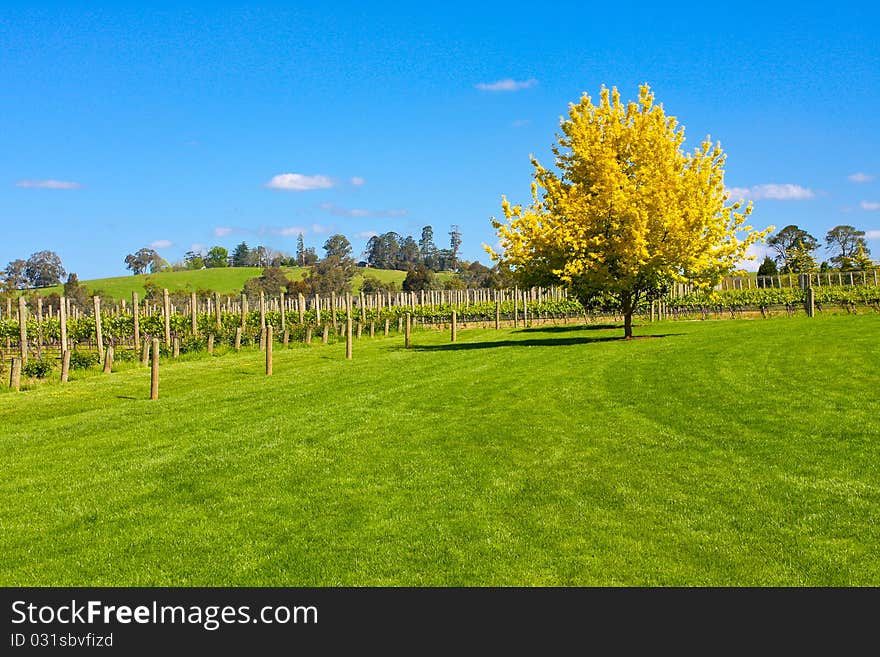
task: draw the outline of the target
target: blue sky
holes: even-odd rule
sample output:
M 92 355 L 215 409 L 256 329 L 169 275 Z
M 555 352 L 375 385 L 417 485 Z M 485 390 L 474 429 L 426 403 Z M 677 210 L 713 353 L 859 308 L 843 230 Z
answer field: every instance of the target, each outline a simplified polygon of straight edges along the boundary
M 665 109 L 684 123 L 691 147 L 709 133 L 728 152 L 726 182 L 755 198 L 754 226 L 797 224 L 821 238 L 830 227 L 846 222 L 868 232 L 873 256 L 880 259 L 880 10 L 868 6 L 783 4 L 684 5 L 593 3 L 329 3 L 148 5 L 6 2 L 0 12 L 0 266 L 44 248 L 58 252 L 67 268 L 85 278 L 126 274 L 124 255 L 151 244 L 171 262 L 196 245 L 232 247 L 242 240 L 293 253 L 299 230 L 318 251 L 329 233 L 342 232 L 360 253 L 370 234 L 393 230 L 418 237 L 423 225 L 433 225 L 437 244 L 447 247 L 449 226 L 457 223 L 463 235 L 462 256 L 489 262 L 480 244 L 496 242 L 488 218 L 500 215 L 501 194 L 516 202 L 529 201 L 530 153 L 547 163 L 560 118 L 585 90 L 595 97 L 602 85 L 618 87 L 625 99 L 636 97 L 639 83 L 648 82 Z

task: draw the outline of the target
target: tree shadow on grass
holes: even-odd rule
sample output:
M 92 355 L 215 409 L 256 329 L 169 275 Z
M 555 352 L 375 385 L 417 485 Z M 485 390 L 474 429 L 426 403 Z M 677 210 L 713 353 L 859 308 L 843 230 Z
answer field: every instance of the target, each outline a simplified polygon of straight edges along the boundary
M 616 329 L 623 330 L 623 324 L 570 324 L 568 325 L 538 326 L 519 329 L 514 329 L 513 333 L 563 333 L 575 331 L 594 330 L 612 330 Z
M 450 351 L 515 347 L 552 346 L 563 346 L 610 342 L 627 342 L 626 338 L 622 336 L 616 336 L 594 337 L 584 336 L 581 337 L 543 338 L 531 338 L 523 340 L 504 340 L 472 342 L 459 342 L 440 345 L 412 345 L 411 350 L 416 351 Z M 669 333 L 640 336 L 634 336 L 633 341 L 647 339 L 656 339 L 679 335 L 679 333 Z

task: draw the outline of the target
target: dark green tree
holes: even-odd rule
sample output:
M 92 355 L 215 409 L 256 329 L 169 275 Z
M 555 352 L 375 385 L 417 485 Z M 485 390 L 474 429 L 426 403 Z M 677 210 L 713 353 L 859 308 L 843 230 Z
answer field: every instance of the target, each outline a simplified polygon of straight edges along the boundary
M 799 273 L 800 270 L 792 267 L 808 266 L 809 258 L 818 247 L 818 240 L 807 232 L 795 225 L 788 225 L 767 239 L 767 244 L 776 254 L 775 260 L 780 267 L 782 273 Z
M 62 265 L 61 258 L 53 251 L 44 250 L 32 254 L 26 263 L 25 272 L 28 281 L 32 287 L 46 287 L 59 284 L 66 273 Z
M 278 295 L 280 291 L 288 289 L 290 281 L 284 273 L 282 269 L 278 267 L 269 267 L 264 269 L 261 276 L 252 278 L 245 282 L 243 292 L 250 298 L 259 298 L 261 292 L 268 296 Z
M 77 274 L 72 272 L 68 276 L 68 278 L 63 287 L 64 295 L 79 307 L 84 308 L 88 300 L 88 291 L 85 285 L 79 282 Z
M 390 231 L 380 235 L 374 236 L 369 239 L 364 253 L 365 258 L 370 266 L 379 269 L 393 269 L 397 267 L 399 257 L 401 236 L 395 232 Z
M 861 253 L 864 259 L 870 255 L 865 237 L 865 231 L 858 230 L 851 225 L 838 225 L 827 232 L 825 239 L 827 250 L 834 255 L 829 259 L 830 263 L 842 271 L 847 271 L 859 269 L 856 260 L 856 256 Z
M 24 260 L 18 259 L 9 262 L 3 273 L 3 287 L 4 291 L 9 292 L 26 288 L 28 285 L 28 278 L 26 272 L 27 263 Z
M 404 291 L 415 291 L 436 289 L 436 278 L 433 272 L 423 265 L 420 264 L 408 271 L 402 285 Z
M 778 268 L 775 260 L 766 255 L 763 261 L 757 271 L 757 283 L 758 287 L 770 287 L 773 285 L 763 278 L 765 277 L 769 277 L 778 275 Z
M 232 254 L 232 267 L 243 267 L 250 266 L 251 258 L 251 254 L 250 249 L 246 242 L 242 242 L 235 247 Z
M 454 271 L 458 269 L 458 256 L 462 241 L 462 236 L 458 225 L 452 225 L 449 232 L 450 238 L 450 250 L 452 253 L 451 269 Z
M 152 248 L 142 248 L 133 254 L 127 255 L 125 259 L 126 266 L 136 275 L 148 272 L 155 273 L 167 267 L 168 263 Z
M 221 246 L 213 246 L 208 252 L 204 259 L 205 266 L 209 268 L 216 268 L 227 267 L 229 257 L 228 250 Z
M 339 261 L 338 256 L 329 256 L 317 262 L 308 273 L 304 279 L 313 293 L 345 293 L 351 291 L 351 279 L 353 272 L 353 268 L 346 268 Z
M 436 261 L 437 247 L 434 242 L 433 227 L 429 225 L 422 228 L 421 238 L 418 243 L 422 264 L 429 269 L 436 270 Z
M 400 247 L 396 268 L 407 271 L 414 268 L 420 264 L 420 254 L 417 242 L 411 236 L 407 236 L 403 240 Z
M 297 238 L 296 251 L 295 255 L 296 257 L 297 264 L 302 267 L 305 266 L 305 253 L 304 236 L 300 232 Z
M 194 251 L 188 251 L 184 256 L 184 265 L 187 270 L 199 270 L 205 267 L 205 261 L 203 256 L 200 252 Z
M 352 246 L 348 239 L 342 234 L 336 234 L 329 237 L 325 242 L 323 246 L 325 254 L 324 262 L 342 269 L 346 279 L 350 279 L 353 274 L 353 270 L 355 266 L 355 262 L 352 256 Z

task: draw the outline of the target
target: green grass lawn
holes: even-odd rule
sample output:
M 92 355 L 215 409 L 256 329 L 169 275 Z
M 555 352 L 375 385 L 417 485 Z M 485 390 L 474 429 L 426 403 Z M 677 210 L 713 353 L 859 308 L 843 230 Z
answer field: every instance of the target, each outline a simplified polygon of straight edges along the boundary
M 110 375 L 74 373 L 71 384 L 44 383 L 22 393 L 0 390 L 0 585 L 258 585 L 880 585 L 880 315 L 658 323 L 636 327 L 643 339 L 620 341 L 621 327 L 538 327 L 528 330 L 463 329 L 455 346 L 443 332 L 419 331 L 408 351 L 399 336 L 358 340 L 350 363 L 341 344 L 276 348 L 274 377 L 263 376 L 263 354 L 253 350 L 162 364 L 160 400 L 148 401 L 149 372 L 132 365 Z

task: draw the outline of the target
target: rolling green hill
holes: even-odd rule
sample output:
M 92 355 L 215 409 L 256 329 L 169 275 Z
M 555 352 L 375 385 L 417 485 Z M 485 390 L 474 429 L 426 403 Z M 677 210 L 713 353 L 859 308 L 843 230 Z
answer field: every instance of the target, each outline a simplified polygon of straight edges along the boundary
M 263 268 L 253 267 L 235 267 L 180 271 L 106 278 L 81 281 L 87 288 L 90 294 L 99 293 L 103 296 L 119 299 L 130 297 L 132 292 L 145 293 L 144 282 L 151 279 L 159 288 L 194 291 L 203 290 L 215 291 L 221 294 L 235 294 L 240 292 L 246 280 L 261 275 Z M 374 276 L 385 282 L 395 282 L 400 286 L 405 278 L 407 272 L 395 270 L 358 269 L 352 283 L 354 292 L 358 292 L 365 274 Z M 294 280 L 299 280 L 308 268 L 286 267 L 284 270 L 288 277 Z M 62 293 L 63 286 L 59 285 L 40 289 L 42 294 Z M 448 273 L 442 273 L 437 276 L 442 280 L 452 275 Z

